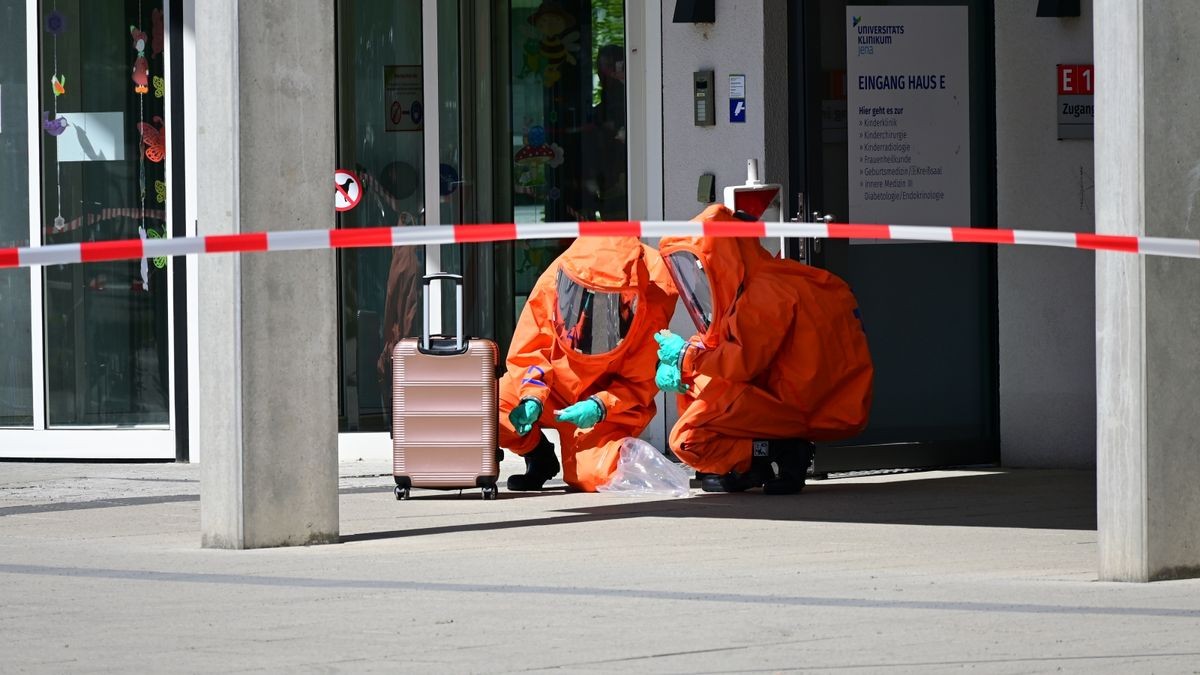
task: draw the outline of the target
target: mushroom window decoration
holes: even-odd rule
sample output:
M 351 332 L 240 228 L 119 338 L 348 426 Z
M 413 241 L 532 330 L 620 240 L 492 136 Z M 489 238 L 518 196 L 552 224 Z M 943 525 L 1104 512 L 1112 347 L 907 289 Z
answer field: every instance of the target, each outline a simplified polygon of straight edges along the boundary
M 518 179 L 518 184 L 522 187 L 530 188 L 544 184 L 545 180 L 543 167 L 548 165 L 552 168 L 562 165 L 563 159 L 563 149 L 556 144 L 545 144 L 545 130 L 539 126 L 534 126 L 529 129 L 525 137 L 526 143 L 517 152 L 514 158 L 515 165 L 522 169 Z

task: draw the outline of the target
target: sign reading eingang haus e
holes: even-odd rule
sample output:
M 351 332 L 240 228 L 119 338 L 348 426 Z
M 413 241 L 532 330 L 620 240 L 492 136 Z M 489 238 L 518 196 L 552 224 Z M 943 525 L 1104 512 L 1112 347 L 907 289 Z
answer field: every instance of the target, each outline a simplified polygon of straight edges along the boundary
M 969 15 L 967 6 L 906 6 L 848 5 L 845 25 L 847 33 L 847 96 L 849 211 L 850 222 L 933 224 L 970 222 L 972 214 Z
M 1058 108 L 1057 121 L 1058 139 L 1092 139 L 1094 127 L 1094 64 L 1059 64 L 1057 68 Z

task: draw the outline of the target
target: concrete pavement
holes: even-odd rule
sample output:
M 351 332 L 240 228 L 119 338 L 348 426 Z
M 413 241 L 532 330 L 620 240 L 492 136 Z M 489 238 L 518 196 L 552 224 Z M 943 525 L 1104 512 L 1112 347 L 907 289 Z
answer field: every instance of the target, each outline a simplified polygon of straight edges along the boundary
M 502 492 L 498 501 L 484 502 L 474 490 L 463 494 L 416 491 L 407 503 L 393 500 L 388 466 L 374 461 L 341 465 L 341 545 L 237 552 L 199 549 L 199 466 L 0 463 L 0 661 L 5 672 L 407 671 L 412 672 L 772 672 L 776 671 L 861 672 L 1200 672 L 1200 581 L 1140 585 L 1097 583 L 1094 474 L 1068 471 L 947 471 L 827 480 L 811 484 L 801 496 L 703 495 L 681 500 L 652 500 L 552 491 L 531 496 Z M 517 460 L 507 459 L 504 474 L 520 469 Z

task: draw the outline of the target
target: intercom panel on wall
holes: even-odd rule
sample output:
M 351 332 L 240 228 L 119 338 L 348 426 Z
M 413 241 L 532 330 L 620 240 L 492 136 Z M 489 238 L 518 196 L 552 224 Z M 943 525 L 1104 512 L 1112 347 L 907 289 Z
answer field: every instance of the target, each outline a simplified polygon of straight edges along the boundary
M 710 70 L 694 72 L 694 126 L 710 126 L 715 125 L 715 110 L 714 71 Z

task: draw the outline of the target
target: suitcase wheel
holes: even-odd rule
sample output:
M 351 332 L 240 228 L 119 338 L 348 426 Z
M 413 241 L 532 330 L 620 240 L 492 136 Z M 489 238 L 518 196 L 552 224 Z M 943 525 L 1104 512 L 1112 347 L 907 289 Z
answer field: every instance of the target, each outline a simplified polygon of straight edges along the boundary
M 410 499 L 410 489 L 407 487 L 396 486 L 394 490 L 395 495 L 397 500 L 406 500 Z
M 494 485 L 489 486 L 482 487 L 482 498 L 485 500 L 496 500 L 498 493 L 498 487 Z

